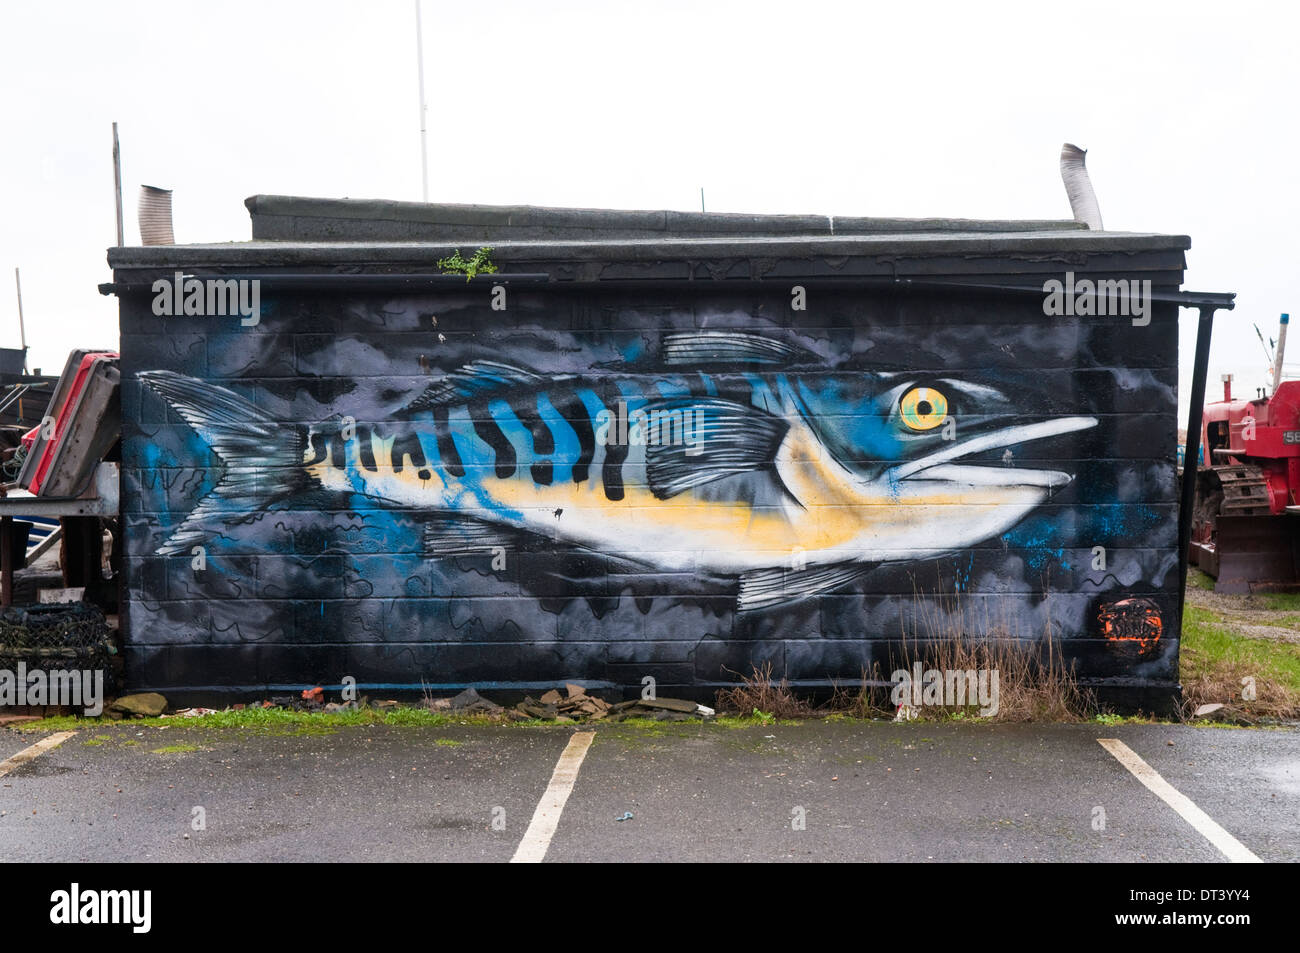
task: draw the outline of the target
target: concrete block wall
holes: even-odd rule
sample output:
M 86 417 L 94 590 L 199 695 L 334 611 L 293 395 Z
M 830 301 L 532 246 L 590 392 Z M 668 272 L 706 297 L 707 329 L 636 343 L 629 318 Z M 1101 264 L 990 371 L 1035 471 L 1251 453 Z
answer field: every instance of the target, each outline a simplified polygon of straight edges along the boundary
M 635 690 L 648 674 L 664 693 L 706 695 L 766 662 L 796 684 L 827 686 L 896 661 L 900 639 L 993 630 L 1036 641 L 1051 632 L 1090 684 L 1171 689 L 1177 682 L 1176 310 L 1160 304 L 1145 328 L 1124 318 L 1048 317 L 1034 296 L 889 295 L 850 289 L 809 288 L 806 310 L 792 310 L 790 289 L 677 284 L 660 290 L 509 287 L 505 311 L 493 309 L 489 282 L 415 292 L 263 289 L 261 322 L 246 328 L 235 318 L 154 316 L 146 294 L 122 297 L 127 674 L 134 689 L 240 693 L 339 683 L 347 675 L 373 690 L 468 685 L 529 690 L 568 679 Z M 618 444 L 619 402 L 630 416 L 640 409 L 697 413 L 699 446 Z M 598 431 L 612 417 L 615 443 Z

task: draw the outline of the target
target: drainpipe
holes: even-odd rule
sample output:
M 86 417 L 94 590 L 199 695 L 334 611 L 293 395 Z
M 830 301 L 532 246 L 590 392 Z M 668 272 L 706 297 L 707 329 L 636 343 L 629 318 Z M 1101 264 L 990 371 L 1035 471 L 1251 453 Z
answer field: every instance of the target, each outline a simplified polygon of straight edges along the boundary
M 1205 301 L 1198 305 L 1199 318 L 1187 429 L 1179 513 L 1179 579 L 1178 632 L 1182 632 L 1188 569 L 1190 539 L 1193 519 L 1205 395 L 1214 313 L 1220 307 L 1231 309 L 1233 304 L 1230 298 L 1223 303 Z

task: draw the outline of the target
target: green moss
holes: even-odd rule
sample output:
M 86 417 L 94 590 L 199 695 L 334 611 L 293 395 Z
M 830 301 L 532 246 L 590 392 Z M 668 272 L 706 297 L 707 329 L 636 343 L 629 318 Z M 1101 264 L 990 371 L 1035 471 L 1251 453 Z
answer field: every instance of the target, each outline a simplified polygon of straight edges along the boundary
M 720 727 L 730 729 L 746 728 L 753 727 L 754 723 L 752 719 L 745 718 L 731 715 L 719 715 L 710 723 Z
M 201 750 L 199 746 L 193 744 L 181 743 L 153 749 L 153 754 L 162 754 L 189 753 Z

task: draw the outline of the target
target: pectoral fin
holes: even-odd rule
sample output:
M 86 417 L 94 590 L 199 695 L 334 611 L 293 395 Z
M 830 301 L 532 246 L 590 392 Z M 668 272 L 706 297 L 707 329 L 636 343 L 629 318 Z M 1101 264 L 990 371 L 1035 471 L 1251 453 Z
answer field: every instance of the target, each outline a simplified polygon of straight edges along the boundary
M 740 611 L 769 608 L 841 587 L 855 580 L 872 568 L 871 564 L 848 562 L 799 569 L 780 567 L 752 571 L 741 575 L 737 606 Z
M 423 519 L 422 534 L 422 551 L 425 556 L 433 558 L 477 555 L 489 552 L 497 546 L 517 550 L 521 541 L 521 534 L 512 529 L 472 518 L 453 515 L 439 515 Z
M 785 420 L 753 407 L 718 398 L 690 397 L 649 401 L 645 407 L 645 426 L 650 429 L 646 450 L 648 483 L 653 494 L 660 499 L 667 499 L 691 487 L 706 484 L 735 474 L 758 470 L 771 466 L 777 450 L 789 428 Z

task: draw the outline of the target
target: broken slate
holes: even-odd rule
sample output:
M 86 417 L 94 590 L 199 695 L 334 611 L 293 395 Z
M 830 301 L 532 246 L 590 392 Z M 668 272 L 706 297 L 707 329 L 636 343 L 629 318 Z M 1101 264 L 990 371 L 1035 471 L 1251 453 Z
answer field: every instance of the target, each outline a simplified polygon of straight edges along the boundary
M 163 695 L 151 692 L 124 696 L 117 699 L 107 707 L 111 710 L 126 715 L 145 717 L 155 717 L 162 714 L 166 710 L 167 702 Z

